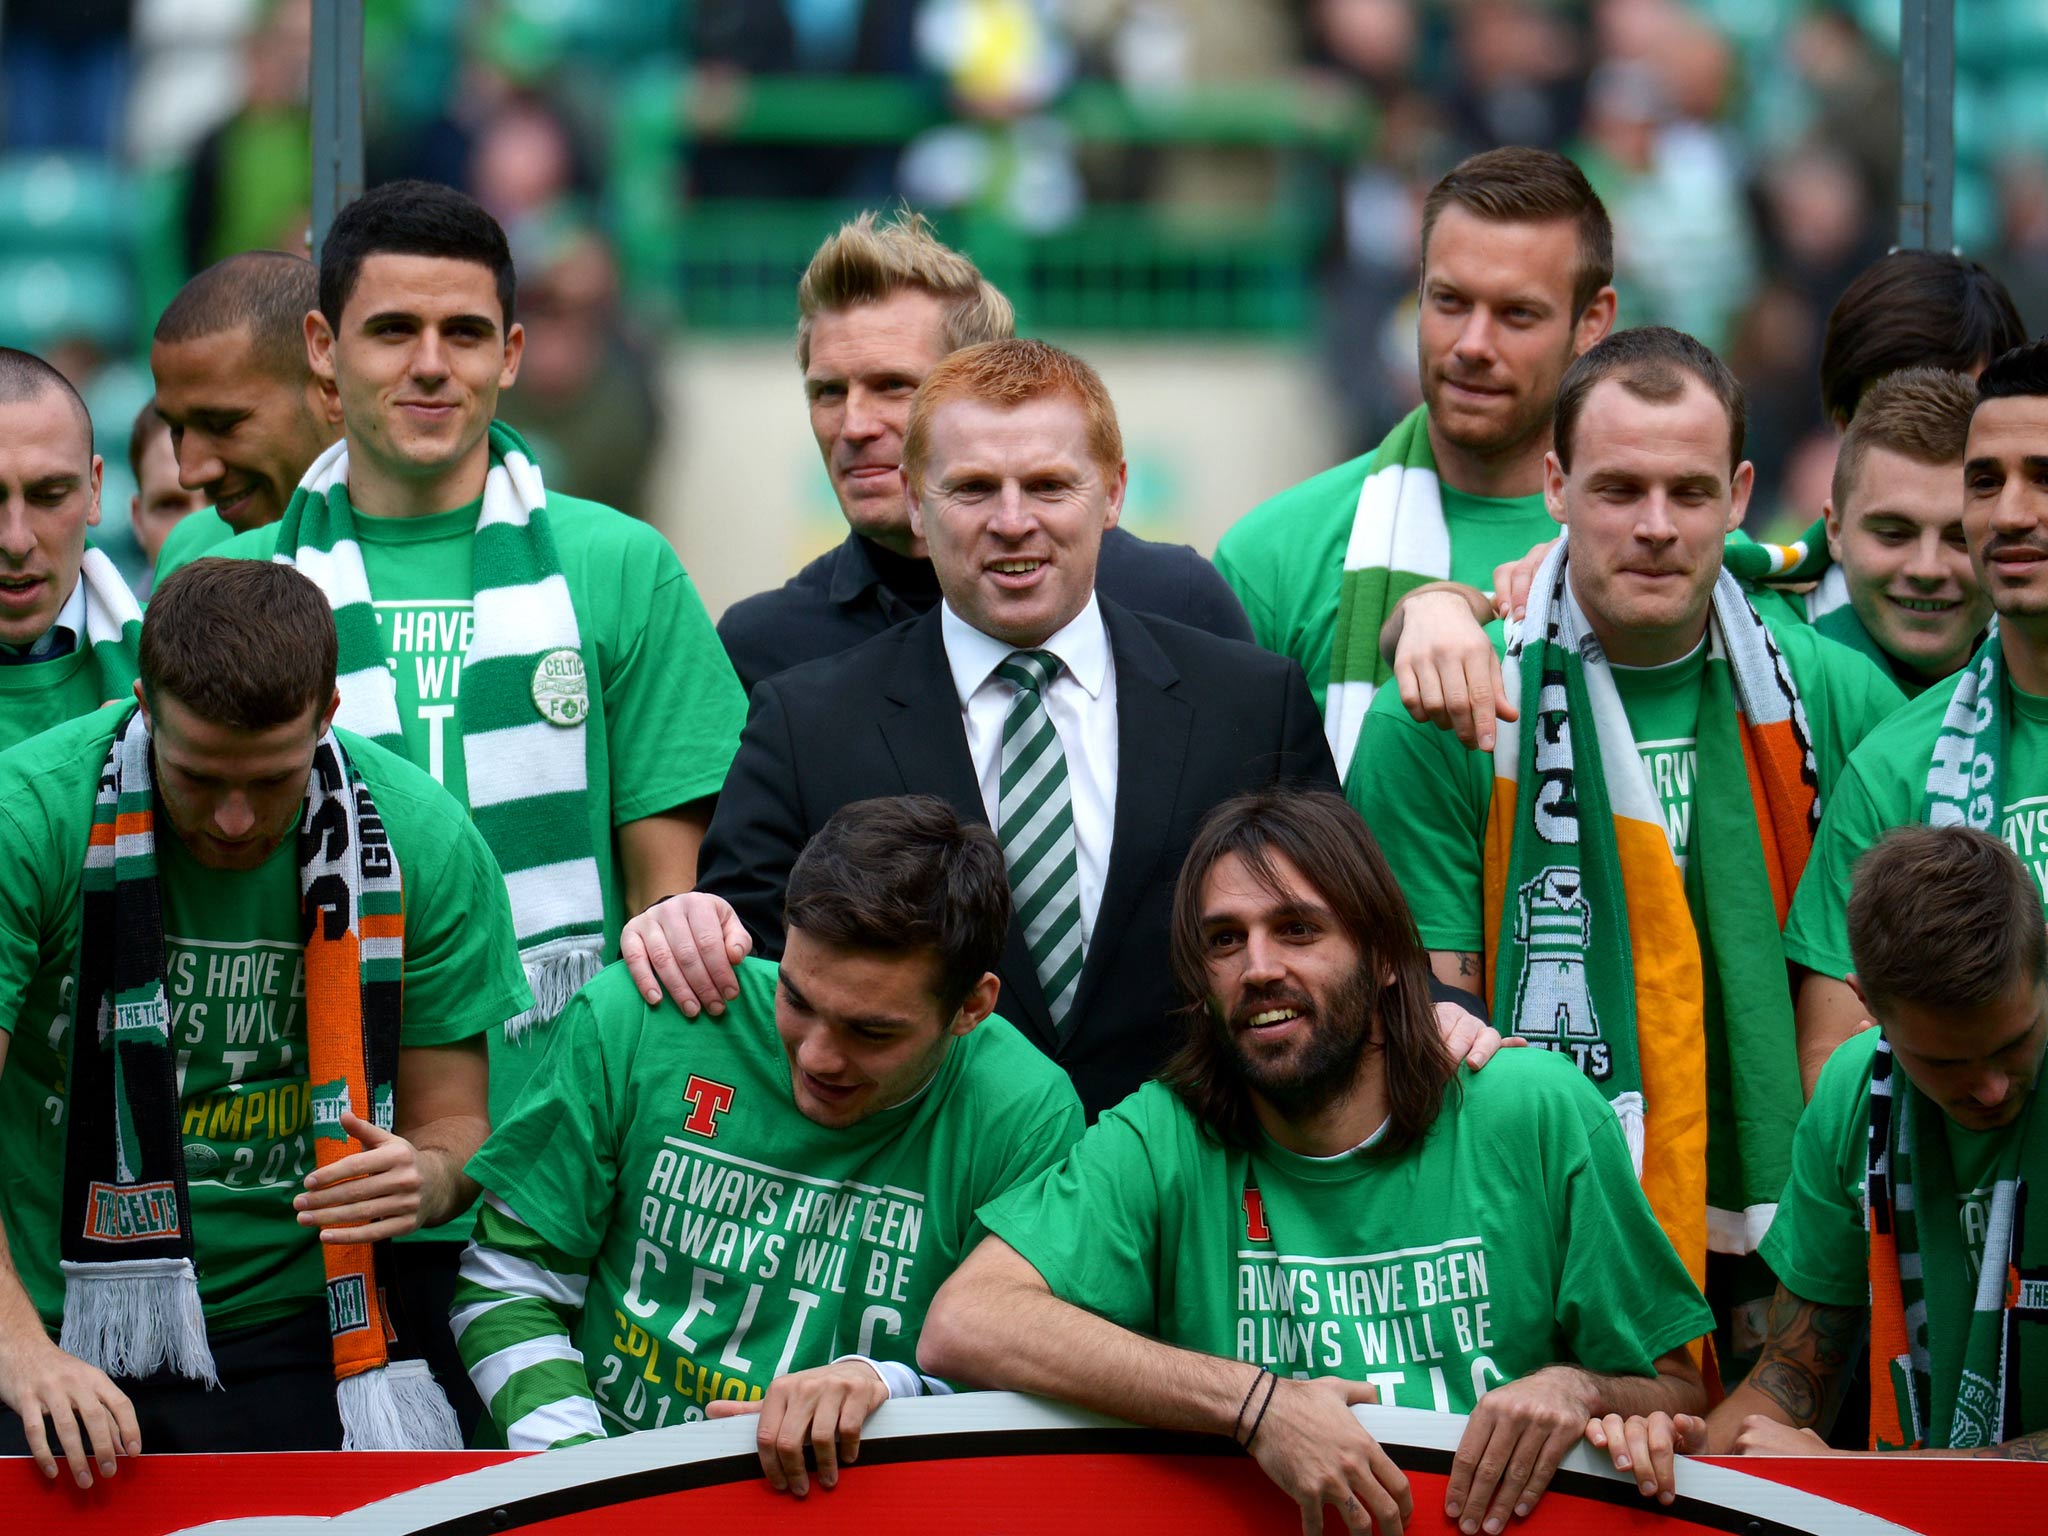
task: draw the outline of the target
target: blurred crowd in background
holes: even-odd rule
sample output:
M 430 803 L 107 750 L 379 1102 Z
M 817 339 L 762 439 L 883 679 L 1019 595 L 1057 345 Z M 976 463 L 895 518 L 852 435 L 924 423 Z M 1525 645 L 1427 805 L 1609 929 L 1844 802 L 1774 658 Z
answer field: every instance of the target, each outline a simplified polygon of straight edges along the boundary
M 1089 333 L 1239 340 L 1297 349 L 1327 377 L 1348 452 L 1361 451 L 1414 402 L 1413 304 L 1421 194 L 1467 152 L 1509 141 L 1556 147 L 1578 158 L 1614 216 L 1622 324 L 1668 322 L 1720 349 L 1750 390 L 1756 530 L 1805 526 L 1823 499 L 1834 446 L 1814 385 L 1822 327 L 1835 296 L 1894 237 L 1899 154 L 1896 0 L 523 0 L 366 0 L 365 93 L 370 180 L 419 175 L 464 187 L 511 233 L 529 350 L 506 414 L 538 446 L 553 485 L 645 514 L 648 465 L 667 431 L 658 358 L 698 333 L 786 335 L 803 261 L 845 213 L 901 199 L 923 209 L 1018 302 L 1022 326 L 1086 348 Z M 6 0 L 0 24 L 0 340 L 50 356 L 87 394 L 109 468 L 101 542 L 126 561 L 127 427 L 149 392 L 146 339 L 161 305 L 197 267 L 248 247 L 304 248 L 309 212 L 310 0 Z M 2038 0 L 1957 0 L 1956 241 L 2008 283 L 2032 332 L 2048 314 L 2048 5 Z

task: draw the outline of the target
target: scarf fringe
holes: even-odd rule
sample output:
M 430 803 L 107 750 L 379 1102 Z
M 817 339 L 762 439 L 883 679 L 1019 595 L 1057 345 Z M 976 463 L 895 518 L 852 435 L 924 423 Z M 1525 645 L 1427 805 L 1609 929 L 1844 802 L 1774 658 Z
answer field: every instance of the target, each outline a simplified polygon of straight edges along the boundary
M 165 1368 L 215 1388 L 219 1384 L 208 1340 L 194 1266 L 188 1258 L 162 1258 L 98 1263 L 62 1262 L 66 1291 L 59 1348 L 115 1378 L 139 1378 Z
M 343 1450 L 423 1451 L 463 1449 L 457 1418 L 443 1391 L 423 1361 L 402 1360 L 342 1378 L 336 1382 L 336 1397 L 343 1429 Z
M 1644 1097 L 1640 1091 L 1626 1091 L 1616 1095 L 1611 1104 L 1623 1131 L 1638 1182 L 1642 1177 L 1646 1142 Z
M 519 1042 L 536 1027 L 552 1022 L 563 1010 L 571 999 L 602 970 L 602 957 L 597 936 L 572 935 L 525 950 L 521 953 L 529 986 L 536 1005 L 505 1024 L 506 1040 Z

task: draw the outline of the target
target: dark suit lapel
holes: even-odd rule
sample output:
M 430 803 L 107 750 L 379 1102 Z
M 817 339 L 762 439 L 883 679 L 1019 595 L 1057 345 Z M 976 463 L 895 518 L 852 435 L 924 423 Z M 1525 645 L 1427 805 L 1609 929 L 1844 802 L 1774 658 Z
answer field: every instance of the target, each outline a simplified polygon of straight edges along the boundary
M 1117 793 L 1112 846 L 1103 893 L 1074 1006 L 1067 1019 L 1067 1033 L 1088 1017 L 1093 997 L 1112 964 L 1129 928 L 1125 919 L 1149 884 L 1159 876 L 1162 850 L 1173 823 L 1194 715 L 1193 704 L 1179 691 L 1179 673 L 1139 620 L 1107 600 L 1101 604 L 1116 672 L 1118 741 Z M 1166 965 L 1169 957 L 1161 952 L 1155 963 Z
M 988 818 L 967 744 L 956 689 L 945 651 L 939 609 L 934 609 L 908 627 L 895 669 L 883 688 L 886 706 L 878 723 L 905 792 L 937 794 L 948 801 L 960 819 L 987 827 Z M 1056 1047 L 1048 1010 L 1020 925 L 1013 921 L 1007 936 L 1002 970 L 1004 985 L 996 1012 L 1029 1035 L 1050 1056 Z

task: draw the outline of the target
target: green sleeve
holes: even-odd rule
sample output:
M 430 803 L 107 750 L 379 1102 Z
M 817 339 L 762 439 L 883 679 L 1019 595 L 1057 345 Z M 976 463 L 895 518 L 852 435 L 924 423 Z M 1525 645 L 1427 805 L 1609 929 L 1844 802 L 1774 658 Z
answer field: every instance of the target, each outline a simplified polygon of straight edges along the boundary
M 1570 1085 L 1584 1135 L 1584 1153 L 1565 1176 L 1563 1190 L 1552 1198 L 1552 1213 L 1561 1213 L 1562 1249 L 1555 1318 L 1575 1363 L 1604 1374 L 1653 1375 L 1657 1358 L 1713 1331 L 1714 1317 L 1656 1220 L 1638 1182 L 1620 1123 L 1590 1083 L 1574 1075 Z
M 734 756 L 747 711 L 747 699 L 696 591 L 667 542 L 648 529 L 646 559 L 636 550 L 626 568 L 619 602 L 610 608 L 612 648 L 604 680 L 605 727 L 609 744 L 612 814 L 615 825 L 658 814 L 718 793 Z
M 984 1204 L 1032 1182 L 1059 1165 L 1066 1158 L 1085 1131 L 1085 1117 L 1077 1095 L 1064 1071 L 1058 1073 L 1058 1082 L 1028 1129 L 1011 1144 L 993 1181 L 983 1193 Z M 970 1226 L 965 1251 L 969 1251 L 988 1231 L 978 1217 Z
M 1868 1120 L 1869 1070 L 1877 1032 L 1871 1029 L 1849 1038 L 1833 1052 L 1797 1125 L 1786 1186 L 1759 1252 L 1788 1292 L 1812 1303 L 1843 1308 L 1869 1303 L 1868 1246 L 1862 1206 Z
M 185 563 L 203 556 L 244 559 L 269 560 L 274 557 L 279 524 L 272 523 L 238 534 L 234 534 L 203 549 L 193 551 L 185 557 Z M 160 584 L 166 574 L 160 565 L 157 580 Z
M 219 548 L 235 537 L 235 532 L 211 506 L 194 512 L 181 519 L 168 534 L 160 550 L 152 578 L 152 589 L 181 567 Z
M 1826 800 L 1822 821 L 1788 917 L 1783 940 L 1786 958 L 1816 973 L 1841 980 L 1853 970 L 1845 921 L 1854 862 L 1889 828 L 1912 819 L 1914 808 L 1882 805 L 1867 781 L 1863 755 L 1853 758 Z
M 392 829 L 406 897 L 402 1043 L 408 1046 L 447 1045 L 495 1029 L 532 1007 L 501 872 L 479 833 L 445 792 L 446 807 L 431 807 L 427 814 L 442 822 L 439 833 L 400 841 L 400 827 Z
M 467 1172 L 553 1248 L 580 1261 L 594 1258 L 604 1243 L 617 1180 L 618 1109 L 603 1022 L 587 990 L 576 995 L 551 1025 L 541 1059 L 511 1108 L 467 1166 Z
M 1239 550 L 1239 542 L 1227 533 L 1219 543 L 1212 563 L 1238 598 L 1250 623 L 1255 641 L 1263 648 L 1281 654 L 1290 654 L 1280 627 L 1271 592 Z
M 1152 1331 L 1156 1325 L 1162 1194 L 1159 1173 L 1136 1117 L 1145 1113 L 1141 1096 L 1135 1096 L 1107 1113 L 1077 1141 L 1063 1163 L 979 1210 L 980 1223 L 1031 1263 L 1055 1295 L 1129 1329 Z
M 0 842 L 13 852 L 0 860 L 0 1031 L 12 1035 L 29 990 L 42 967 L 41 942 L 49 894 L 44 889 L 43 873 L 60 854 L 32 833 L 8 806 L 0 806 Z
M 1377 692 L 1363 724 L 1344 790 L 1379 844 L 1409 904 L 1425 948 L 1432 951 L 1478 951 L 1483 949 L 1483 855 L 1492 773 L 1491 756 L 1466 749 L 1452 733 L 1414 720 L 1403 707 L 1397 690 L 1388 685 Z

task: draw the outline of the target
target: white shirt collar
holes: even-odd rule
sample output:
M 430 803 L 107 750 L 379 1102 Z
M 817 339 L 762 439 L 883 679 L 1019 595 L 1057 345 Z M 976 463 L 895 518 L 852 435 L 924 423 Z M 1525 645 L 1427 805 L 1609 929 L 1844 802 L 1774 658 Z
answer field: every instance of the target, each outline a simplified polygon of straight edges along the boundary
M 1100 697 L 1107 677 L 1109 657 L 1106 629 L 1096 596 L 1092 591 L 1084 609 L 1040 646 L 1028 648 L 1052 652 L 1091 699 Z M 944 600 L 941 615 L 942 634 L 950 668 L 962 707 L 989 679 L 1000 664 L 1019 648 L 973 628 Z

